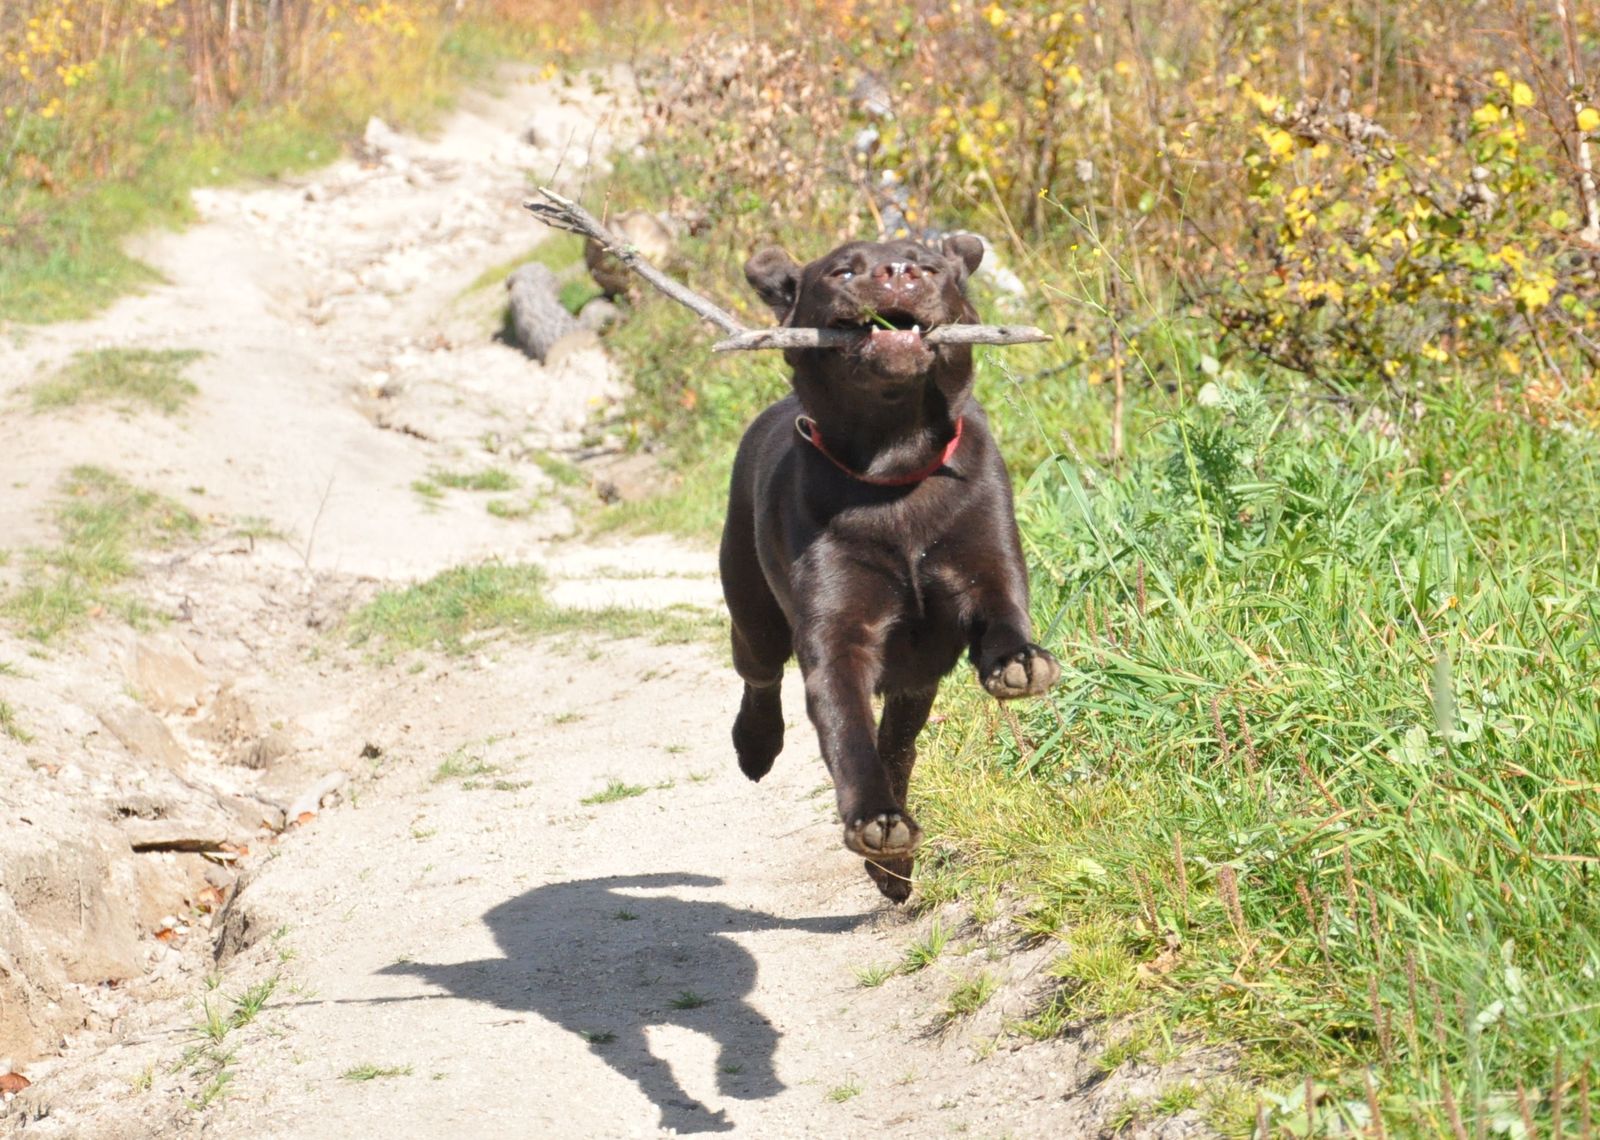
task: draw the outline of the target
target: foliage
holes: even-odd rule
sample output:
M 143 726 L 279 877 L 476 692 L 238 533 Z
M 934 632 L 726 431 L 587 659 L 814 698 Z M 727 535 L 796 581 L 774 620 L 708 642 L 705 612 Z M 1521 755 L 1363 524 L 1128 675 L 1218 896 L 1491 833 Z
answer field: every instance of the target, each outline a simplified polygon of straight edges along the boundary
M 108 348 L 77 353 L 54 377 L 32 388 L 32 401 L 36 410 L 72 406 L 86 400 L 115 402 L 122 411 L 132 412 L 141 404 L 172 415 L 199 389 L 182 375 L 185 367 L 205 354 L 195 350 L 169 350 Z

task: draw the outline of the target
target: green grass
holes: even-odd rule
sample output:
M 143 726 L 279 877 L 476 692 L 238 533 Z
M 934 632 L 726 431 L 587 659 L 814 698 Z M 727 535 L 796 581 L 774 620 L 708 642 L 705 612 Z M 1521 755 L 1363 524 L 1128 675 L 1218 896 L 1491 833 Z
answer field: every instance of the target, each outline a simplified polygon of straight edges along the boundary
M 353 1082 L 364 1082 L 381 1079 L 413 1076 L 412 1065 L 394 1066 L 381 1066 L 370 1062 L 350 1067 L 339 1075 L 341 1079 Z
M 199 389 L 182 374 L 186 366 L 205 354 L 195 350 L 164 350 L 109 348 L 78 353 L 53 377 L 34 386 L 30 393 L 35 410 L 55 409 L 90 402 L 108 402 L 127 412 L 134 412 L 142 406 L 167 414 L 176 413 Z
M 139 549 L 161 549 L 200 532 L 199 520 L 181 506 L 153 492 L 141 489 L 98 467 L 78 466 L 64 479 L 54 515 L 62 538 L 59 546 L 27 552 L 23 585 L 0 601 L 0 616 L 17 626 L 26 636 L 46 642 L 98 610 L 117 609 L 134 618 L 143 611 L 115 595 L 112 588 L 135 573 L 134 552 Z
M 943 953 L 949 942 L 949 934 L 939 919 L 935 919 L 922 937 L 913 941 L 906 949 L 899 967 L 901 973 L 915 973 L 933 964 Z
M 0 732 L 17 743 L 26 744 L 31 742 L 35 738 L 22 724 L 16 713 L 15 709 L 7 702 L 0 700 Z
M 999 989 L 999 980 L 987 972 L 980 972 L 975 976 L 958 983 L 947 996 L 939 1019 L 947 1024 L 969 1017 L 982 1008 Z
M 1546 1114 L 1557 1058 L 1568 1078 L 1600 1059 L 1593 1010 L 1600 1001 L 1600 896 L 1588 883 L 1600 844 L 1593 789 L 1600 786 L 1600 568 L 1600 449 L 1590 437 L 1552 433 L 1497 415 L 1465 394 L 1431 402 L 1422 423 L 1395 440 L 1315 409 L 1292 419 L 1237 377 L 1214 406 L 1152 415 L 1138 456 L 1119 474 L 1060 459 L 1039 466 L 1018 501 L 1043 639 L 1062 658 L 1063 682 L 1047 699 L 1016 707 L 1021 741 L 969 682 L 953 686 L 919 774 L 916 811 L 932 836 L 925 902 L 1012 885 L 1029 900 L 1029 927 L 1062 938 L 1061 991 L 1024 1030 L 1042 1036 L 1097 1017 L 1145 1018 L 1144 1042 L 1185 1028 L 1245 1045 L 1245 1071 L 1284 1095 L 1312 1073 L 1337 1101 L 1365 1105 L 1369 1066 L 1388 1127 L 1405 1136 L 1447 1133 L 1452 1102 L 1466 1121 L 1489 1118 L 1521 1082 Z M 1182 943 L 1176 964 L 1156 987 L 1140 984 L 1139 966 L 1159 957 L 1170 937 Z M 1290 1127 L 1303 1109 L 1280 1105 L 1275 1118 Z
M 667 1003 L 674 1010 L 688 1010 L 700 1008 L 708 1004 L 709 999 L 691 990 L 685 989 Z
M 721 626 L 713 616 L 685 606 L 653 611 L 613 607 L 594 610 L 567 610 L 552 605 L 545 596 L 543 571 L 534 565 L 489 564 L 454 568 L 416 586 L 384 592 L 352 616 L 348 627 L 353 643 L 370 645 L 387 656 L 404 650 L 436 648 L 455 655 L 499 636 L 534 637 L 555 634 L 584 634 L 611 637 L 650 637 L 663 644 L 699 640 Z
M 843 1103 L 860 1095 L 864 1090 L 863 1085 L 856 1078 L 852 1077 L 845 1082 L 828 1090 L 825 1095 L 826 1099 L 833 1103 Z
M 858 985 L 864 988 L 877 988 L 899 973 L 899 968 L 897 964 L 873 964 L 868 966 L 856 968 L 853 972 Z
M 453 472 L 435 469 L 429 476 L 431 482 L 442 488 L 486 492 L 503 492 L 518 488 L 518 481 L 511 473 L 495 466 L 473 472 Z
M 580 804 L 590 806 L 614 802 L 642 795 L 651 790 L 648 786 L 629 784 L 617 779 L 611 779 L 603 790 L 581 799 Z
M 441 762 L 431 777 L 433 783 L 441 783 L 453 780 L 466 781 L 482 777 L 497 775 L 500 771 L 499 767 L 489 763 L 479 756 L 462 747 L 455 750 Z

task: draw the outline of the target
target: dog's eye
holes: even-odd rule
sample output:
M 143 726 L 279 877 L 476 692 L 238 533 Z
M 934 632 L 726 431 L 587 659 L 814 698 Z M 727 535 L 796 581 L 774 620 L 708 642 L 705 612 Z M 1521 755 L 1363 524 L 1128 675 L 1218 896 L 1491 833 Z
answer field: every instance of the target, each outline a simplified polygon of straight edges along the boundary
M 854 276 L 853 270 L 847 266 L 842 266 L 832 269 L 828 275 L 831 278 L 843 280 L 848 280 Z

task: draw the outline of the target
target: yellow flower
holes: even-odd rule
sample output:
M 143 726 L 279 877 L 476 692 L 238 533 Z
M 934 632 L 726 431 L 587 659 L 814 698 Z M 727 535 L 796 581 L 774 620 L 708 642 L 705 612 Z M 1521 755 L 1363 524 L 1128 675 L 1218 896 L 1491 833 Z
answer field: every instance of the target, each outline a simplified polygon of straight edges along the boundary
M 1593 107 L 1586 107 L 1577 113 L 1577 124 L 1579 129 L 1584 132 L 1593 132 L 1600 128 L 1600 111 Z
M 1534 105 L 1535 97 L 1531 88 L 1526 83 L 1518 81 L 1512 86 L 1512 103 L 1518 107 L 1530 107 Z
M 1005 23 L 1008 17 L 1003 8 L 997 3 L 990 3 L 983 13 L 984 17 L 992 27 L 999 28 Z

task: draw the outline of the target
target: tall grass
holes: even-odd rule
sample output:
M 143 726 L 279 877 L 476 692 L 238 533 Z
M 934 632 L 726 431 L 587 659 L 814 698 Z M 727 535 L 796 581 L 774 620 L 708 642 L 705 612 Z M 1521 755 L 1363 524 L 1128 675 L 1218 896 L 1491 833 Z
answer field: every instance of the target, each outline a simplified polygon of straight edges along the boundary
M 1331 1087 L 1320 1129 L 1366 1112 L 1363 1072 L 1373 1071 L 1383 1116 L 1415 1135 L 1437 1135 L 1503 1113 L 1522 1089 L 1536 1117 L 1553 1111 L 1557 1071 L 1574 1080 L 1600 1057 L 1600 900 L 1592 878 L 1600 859 L 1600 639 L 1600 443 L 1520 424 L 1467 394 L 1428 403 L 1422 421 L 1402 434 L 1380 421 L 1266 399 L 1237 375 L 1153 423 L 1143 455 L 1115 475 L 1059 456 L 1037 467 L 1019 500 L 1040 622 L 1065 671 L 1057 692 L 1003 720 L 965 685 L 951 686 L 956 711 L 935 734 L 915 807 L 934 839 L 929 897 L 1009 883 L 1029 901 L 1032 925 L 1073 945 L 1083 929 L 1132 967 L 1161 960 L 1174 935 L 1182 947 L 1135 1005 L 1247 1045 L 1250 1070 L 1291 1085 L 1310 1073 Z M 1076 982 L 1070 1015 L 1080 1019 L 1126 1010 L 1125 992 Z

